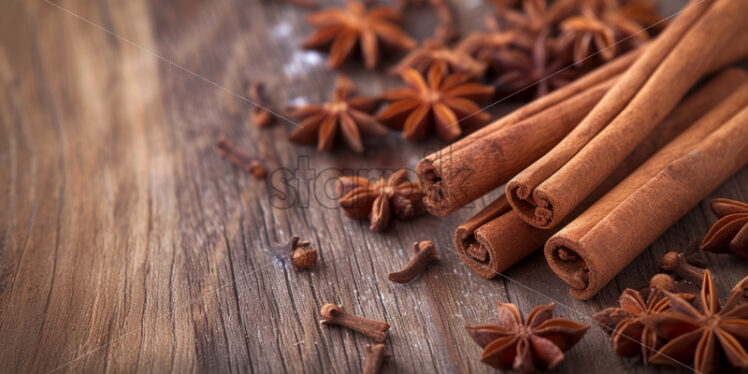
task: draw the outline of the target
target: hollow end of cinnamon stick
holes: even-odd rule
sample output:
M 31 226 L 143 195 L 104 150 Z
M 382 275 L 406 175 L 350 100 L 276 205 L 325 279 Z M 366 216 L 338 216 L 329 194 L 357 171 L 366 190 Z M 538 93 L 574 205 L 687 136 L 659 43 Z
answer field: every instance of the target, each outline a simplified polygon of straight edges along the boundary
M 440 172 L 434 165 L 433 160 L 424 157 L 417 165 L 416 172 L 424 194 L 423 202 L 427 210 L 430 214 L 440 217 L 443 217 L 454 211 L 453 207 L 454 201 L 447 187 L 442 181 L 442 177 Z
M 570 292 L 575 298 L 586 300 L 593 296 L 595 293 L 594 277 L 590 276 L 591 268 L 582 253 L 584 253 L 579 245 L 580 244 L 562 237 L 554 236 L 549 239 L 544 248 L 545 256 L 549 265 L 554 272 L 571 287 Z

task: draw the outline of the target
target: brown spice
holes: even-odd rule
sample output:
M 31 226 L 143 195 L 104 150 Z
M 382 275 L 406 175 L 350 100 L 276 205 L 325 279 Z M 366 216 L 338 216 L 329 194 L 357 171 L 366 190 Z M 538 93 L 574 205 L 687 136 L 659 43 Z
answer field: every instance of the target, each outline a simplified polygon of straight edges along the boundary
M 670 275 L 662 273 L 658 273 L 653 276 L 650 280 L 649 284 L 649 288 L 655 289 L 659 289 L 664 290 L 670 292 L 674 292 L 677 286 L 676 282 Z
M 394 282 L 401 283 L 408 283 L 422 273 L 431 261 L 440 261 L 440 256 L 436 253 L 436 249 L 432 241 L 427 241 L 414 242 L 413 247 L 414 255 L 408 264 L 402 269 L 396 272 L 392 272 L 388 274 L 388 279 Z
M 407 68 L 411 68 L 422 74 L 426 73 L 434 64 L 445 64 L 449 72 L 466 74 L 473 78 L 479 78 L 483 76 L 486 68 L 485 64 L 475 60 L 469 53 L 459 49 L 446 46 L 443 42 L 436 40 L 425 40 L 420 48 L 414 50 L 405 56 L 399 63 L 389 70 L 389 74 L 401 75 Z
M 692 265 L 687 261 L 686 256 L 682 253 L 671 251 L 664 255 L 660 263 L 660 268 L 665 271 L 671 272 L 691 282 L 697 283 L 701 283 L 704 277 L 705 269 L 700 268 Z
M 306 17 L 309 24 L 320 28 L 303 43 L 304 48 L 317 48 L 330 46 L 328 65 L 331 68 L 339 68 L 349 56 L 356 45 L 360 44 L 366 67 L 370 69 L 376 68 L 379 52 L 379 44 L 386 44 L 404 50 L 414 49 L 417 43 L 398 27 L 402 19 L 402 15 L 396 10 L 385 7 L 376 7 L 368 11 L 363 3 L 356 1 L 346 2 L 345 8 L 327 8 Z
M 293 236 L 288 246 L 291 253 L 291 259 L 293 266 L 296 271 L 304 270 L 309 268 L 315 264 L 317 259 L 317 251 L 310 247 L 310 241 L 300 241 L 298 236 Z
M 321 325 L 333 325 L 347 328 L 360 333 L 374 339 L 377 343 L 381 343 L 385 341 L 387 337 L 387 330 L 391 327 L 388 323 L 381 321 L 374 320 L 349 314 L 345 312 L 342 305 L 329 304 L 325 304 L 322 308 L 320 312 L 323 319 L 319 321 Z
M 264 178 L 266 174 L 266 170 L 261 160 L 257 158 L 252 157 L 244 151 L 236 146 L 224 136 L 221 137 L 216 144 L 216 148 L 222 157 L 228 160 L 235 165 L 243 169 L 248 173 L 258 179 Z
M 365 365 L 363 371 L 364 374 L 375 374 L 379 372 L 385 360 L 390 357 L 389 351 L 388 353 L 384 344 L 378 344 L 376 345 L 370 345 L 366 346 L 365 351 L 366 349 Z
M 682 365 L 681 362 L 693 362 L 694 370 L 699 373 L 713 373 L 730 366 L 734 368 L 748 369 L 748 354 L 745 349 L 748 335 L 748 304 L 740 304 L 746 301 L 745 292 L 748 287 L 748 277 L 744 278 L 732 291 L 728 300 L 724 305 L 720 303 L 711 274 L 707 269 L 704 276 L 701 293 L 698 301 L 699 309 L 694 308 L 690 303 L 676 295 L 665 292 L 673 311 L 653 314 L 643 320 L 645 324 L 656 332 L 659 337 L 670 341 L 649 358 L 649 362 L 657 364 Z
M 650 292 L 646 302 L 639 292 L 632 289 L 626 289 L 619 298 L 619 307 L 606 308 L 592 316 L 599 324 L 612 334 L 614 351 L 624 357 L 632 357 L 641 354 L 645 364 L 651 354 L 663 344 L 663 340 L 658 338 L 653 330 L 644 325 L 643 319 L 650 315 L 670 309 L 669 301 L 663 294 L 661 288 Z M 693 295 L 685 294 L 677 294 L 682 298 L 689 301 L 693 299 Z
M 564 352 L 572 348 L 584 335 L 589 327 L 567 319 L 559 318 L 552 318 L 553 304 L 538 306 L 529 315 L 527 321 L 523 321 L 521 314 L 514 304 L 500 303 L 496 304 L 499 321 L 498 325 L 488 324 L 467 326 L 468 331 L 475 342 L 485 349 L 481 356 L 481 362 L 501 370 L 515 369 L 524 372 L 533 372 L 538 365 L 542 369 L 553 370 L 564 360 Z
M 432 127 L 441 138 L 447 140 L 454 140 L 463 133 L 461 127 L 476 128 L 483 126 L 490 120 L 490 115 L 482 110 L 476 103 L 481 103 L 489 99 L 493 93 L 493 88 L 476 83 L 469 83 L 471 76 L 461 73 L 447 74 L 442 64 L 433 64 L 429 71 L 427 79 L 415 70 L 409 68 L 404 70 L 401 76 L 407 87 L 388 91 L 383 94 L 383 98 L 392 104 L 378 114 L 377 118 L 385 124 L 399 131 L 403 131 L 403 137 L 413 141 L 421 139 L 429 133 Z
M 711 209 L 719 219 L 712 227 L 706 235 L 701 244 L 700 249 L 718 253 L 725 253 L 729 252 L 748 260 L 748 204 L 739 201 L 722 198 L 711 200 Z
M 319 106 L 315 105 L 309 105 L 287 109 L 288 115 L 300 121 L 299 126 L 289 136 L 289 140 L 295 143 L 307 145 L 317 143 L 317 149 L 321 151 L 332 151 L 339 133 L 350 149 L 361 154 L 364 150 L 362 136 L 373 137 L 380 137 L 387 134 L 387 129 L 369 114 L 377 109 L 381 101 L 378 97 L 356 96 L 354 83 L 347 77 L 340 75 L 337 80 L 332 101 Z
M 339 200 L 339 205 L 347 216 L 354 219 L 369 218 L 371 231 L 382 231 L 388 226 L 392 216 L 401 219 L 409 219 L 425 212 L 422 200 L 422 193 L 418 183 L 409 181 L 406 168 L 393 173 L 388 179 L 381 178 L 376 183 L 372 183 L 366 178 L 358 176 L 343 176 L 338 179 L 337 189 Z
M 272 123 L 274 118 L 271 112 L 267 110 L 268 104 L 262 93 L 263 86 L 261 82 L 251 81 L 248 86 L 248 96 L 254 105 L 250 109 L 250 118 L 254 125 L 261 128 L 267 127 Z

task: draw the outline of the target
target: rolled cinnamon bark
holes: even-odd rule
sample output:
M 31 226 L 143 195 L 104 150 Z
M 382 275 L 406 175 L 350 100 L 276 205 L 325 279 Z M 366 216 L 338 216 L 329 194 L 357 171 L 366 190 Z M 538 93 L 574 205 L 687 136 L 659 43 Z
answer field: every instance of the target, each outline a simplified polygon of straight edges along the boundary
M 743 16 L 748 13 L 748 1 L 716 0 L 712 1 L 694 0 L 686 8 L 621 78 L 616 84 L 573 131 L 548 153 L 509 182 L 507 186 L 507 195 L 509 202 L 525 221 L 536 227 L 549 229 L 556 226 L 602 183 L 636 146 L 643 141 L 652 130 L 703 75 L 723 63 L 724 56 L 743 57 L 748 53 Z
M 604 84 L 609 86 L 611 79 L 615 79 L 638 58 L 648 45 L 644 45 L 604 65 L 574 82 L 531 102 L 443 149 L 427 156 L 419 162 L 416 171 L 425 194 L 425 204 L 430 213 L 439 216 L 445 216 L 490 191 L 504 184 L 510 175 L 496 175 L 492 168 L 494 156 L 505 154 L 503 145 L 508 141 L 507 136 L 516 136 L 514 132 L 499 132 L 534 116 L 537 123 L 553 122 L 553 116 L 558 110 L 541 116 L 540 113 L 572 100 L 578 101 L 583 93 Z M 527 137 L 522 138 L 535 144 L 550 142 L 554 139 L 545 139 L 545 135 L 537 134 L 538 138 L 531 139 Z M 511 168 L 520 170 L 530 164 L 516 163 Z M 464 180 L 462 175 L 471 175 L 476 179 Z M 546 129 L 545 133 L 559 135 L 552 129 Z M 600 97 L 587 96 L 583 99 L 593 99 L 597 101 Z M 473 150 L 480 149 L 483 154 L 479 155 Z M 533 158 L 538 158 L 542 154 L 538 154 Z
M 571 286 L 571 294 L 578 299 L 587 299 L 593 296 L 657 238 L 709 193 L 748 162 L 748 84 L 743 84 L 738 90 L 682 133 L 572 222 L 548 240 L 545 246 L 545 255 L 552 270 Z
M 512 210 L 504 195 L 502 196 L 457 228 L 454 235 L 455 247 L 464 263 L 477 274 L 485 278 L 492 278 L 542 246 L 556 231 L 535 228 L 521 220 L 516 211 Z M 674 138 L 700 117 L 716 106 L 743 85 L 748 84 L 748 76 L 740 69 L 728 69 L 709 81 L 681 102 L 653 132 L 650 137 L 636 148 L 621 165 L 567 220 L 569 220 L 589 206 L 627 176 L 659 149 Z

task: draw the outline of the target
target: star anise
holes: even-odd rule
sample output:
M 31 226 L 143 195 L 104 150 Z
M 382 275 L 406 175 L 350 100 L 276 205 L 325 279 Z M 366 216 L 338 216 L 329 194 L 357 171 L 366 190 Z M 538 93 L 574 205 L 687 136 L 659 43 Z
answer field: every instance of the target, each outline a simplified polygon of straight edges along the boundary
M 580 64 L 589 57 L 597 53 L 603 61 L 608 61 L 614 58 L 616 54 L 615 31 L 607 24 L 598 18 L 596 14 L 587 6 L 581 15 L 570 17 L 564 20 L 560 26 L 561 34 L 556 41 L 556 54 L 563 54 L 563 51 L 573 50 L 573 59 L 576 64 Z
M 376 7 L 368 11 L 363 3 L 356 1 L 347 2 L 344 8 L 328 8 L 312 14 L 308 16 L 307 20 L 310 24 L 320 28 L 302 44 L 306 48 L 320 48 L 330 45 L 330 50 L 328 64 L 329 68 L 339 68 L 351 53 L 356 44 L 360 44 L 365 66 L 369 69 L 376 67 L 380 45 L 383 44 L 405 50 L 415 48 L 417 43 L 398 27 L 402 17 L 400 13 L 387 7 Z
M 718 253 L 722 253 L 731 252 L 748 260 L 748 204 L 741 202 L 724 198 L 719 198 L 711 201 L 711 209 L 719 219 L 712 227 L 707 234 L 700 245 L 700 249 Z
M 486 68 L 485 64 L 475 60 L 470 54 L 458 49 L 453 49 L 446 46 L 440 41 L 431 39 L 423 42 L 421 47 L 412 51 L 407 55 L 396 65 L 389 70 L 391 74 L 401 75 L 406 68 L 411 68 L 421 73 L 425 73 L 435 64 L 446 64 L 450 72 L 455 73 L 455 72 L 464 73 L 474 78 L 479 78 L 483 76 Z
M 517 10 L 514 1 L 495 1 L 498 14 L 510 28 L 525 30 L 532 33 L 537 33 L 544 29 L 552 26 L 556 23 L 572 14 L 576 7 L 578 0 L 558 0 L 549 5 L 547 0 L 521 0 L 521 6 L 522 10 Z
M 589 327 L 567 319 L 559 318 L 552 318 L 553 304 L 539 306 L 533 309 L 525 323 L 516 305 L 497 302 L 498 325 L 490 324 L 475 325 L 466 327 L 474 341 L 484 349 L 481 358 L 482 362 L 498 369 L 505 370 L 513 369 L 525 372 L 531 372 L 538 368 L 553 370 L 563 361 L 565 352 L 574 346 L 583 336 Z
M 518 49 L 509 49 L 500 51 L 496 53 L 493 60 L 493 70 L 501 72 L 494 83 L 497 92 L 504 94 L 513 94 L 524 90 L 526 95 L 519 95 L 520 97 L 531 96 L 536 98 L 544 95 L 553 90 L 561 87 L 572 81 L 576 74 L 570 69 L 564 69 L 563 61 L 556 59 L 550 61 L 548 46 L 548 31 L 546 30 L 537 37 L 530 54 Z
M 616 38 L 617 41 L 625 41 L 624 44 L 630 47 L 637 47 L 654 35 L 665 26 L 662 18 L 657 12 L 657 7 L 654 2 L 646 0 L 634 0 L 623 3 L 616 1 L 606 3 L 607 7 L 602 13 L 602 19 L 615 30 Z
M 707 269 L 705 274 L 698 303 L 698 310 L 689 303 L 676 295 L 665 292 L 669 300 L 672 310 L 651 315 L 644 319 L 644 323 L 656 332 L 658 336 L 670 341 L 649 358 L 649 362 L 657 364 L 681 365 L 692 361 L 695 371 L 701 373 L 714 373 L 728 364 L 732 367 L 746 369 L 748 365 L 748 304 L 744 303 L 748 294 L 748 277 L 744 278 L 732 291 L 728 301 L 721 306 L 711 274 Z
M 640 293 L 632 289 L 625 289 L 618 299 L 619 307 L 606 308 L 592 316 L 612 335 L 614 350 L 620 355 L 626 357 L 633 357 L 641 353 L 645 365 L 651 353 L 662 345 L 663 341 L 650 328 L 643 324 L 642 320 L 650 315 L 662 312 L 670 309 L 669 301 L 664 296 L 661 290 L 655 289 L 649 292 L 646 303 Z M 678 294 L 678 296 L 690 301 L 695 296 L 688 294 Z
M 361 135 L 372 137 L 385 136 L 388 130 L 370 114 L 378 108 L 381 99 L 372 97 L 360 96 L 355 96 L 355 88 L 351 80 L 344 76 L 339 76 L 335 86 L 333 101 L 325 103 L 321 106 L 309 105 L 288 109 L 287 114 L 300 122 L 298 126 L 289 136 L 289 140 L 298 144 L 316 144 L 319 151 L 330 151 L 334 146 L 338 132 L 342 133 L 344 140 L 351 149 L 360 153 L 364 150 Z
M 470 76 L 463 73 L 445 75 L 443 64 L 434 64 L 429 71 L 427 81 L 414 69 L 407 68 L 400 76 L 408 87 L 390 90 L 382 95 L 385 100 L 391 102 L 390 106 L 378 114 L 377 118 L 383 123 L 395 129 L 403 131 L 403 137 L 409 140 L 417 140 L 426 136 L 433 126 L 438 136 L 446 140 L 453 140 L 462 134 L 462 124 L 472 128 L 482 126 L 490 120 L 490 115 L 482 111 L 478 104 L 488 100 L 493 94 L 492 87 L 470 82 Z
M 388 226 L 392 216 L 401 219 L 408 219 L 426 212 L 422 200 L 423 194 L 418 183 L 409 181 L 406 169 L 401 169 L 386 179 L 382 177 L 375 183 L 371 183 L 367 178 L 359 176 L 341 176 L 337 185 L 339 205 L 348 217 L 356 219 L 365 218 L 370 219 L 370 230 L 375 231 L 382 231 Z

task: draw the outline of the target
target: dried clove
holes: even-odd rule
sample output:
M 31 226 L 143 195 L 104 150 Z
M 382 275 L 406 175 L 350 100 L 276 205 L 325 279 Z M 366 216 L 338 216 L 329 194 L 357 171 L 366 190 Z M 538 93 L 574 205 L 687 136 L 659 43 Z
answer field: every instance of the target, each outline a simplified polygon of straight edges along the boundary
M 294 269 L 297 271 L 308 269 L 316 263 L 317 255 L 317 251 L 310 247 L 310 241 L 300 241 L 298 236 L 293 236 L 289 244 L 291 255 L 291 259 Z
M 244 151 L 236 146 L 224 136 L 222 136 L 216 144 L 217 149 L 221 156 L 237 166 L 243 169 L 248 173 L 258 179 L 264 178 L 266 174 L 266 170 L 261 160 L 257 158 L 253 158 Z
M 666 271 L 671 272 L 691 282 L 698 284 L 702 283 L 704 275 L 705 269 L 699 268 L 688 263 L 685 254 L 672 251 L 665 254 L 662 259 L 660 264 L 660 268 Z
M 386 351 L 386 346 L 383 344 L 378 344 L 376 345 L 370 345 L 366 346 L 366 351 L 365 364 L 363 372 L 365 374 L 374 374 L 378 373 L 384 361 L 390 357 L 390 353 Z
M 248 96 L 252 101 L 252 106 L 250 109 L 250 118 L 255 126 L 262 128 L 267 127 L 271 124 L 274 118 L 272 114 L 269 110 L 265 109 L 268 105 L 262 94 L 263 87 L 262 83 L 253 81 L 249 83 L 248 90 Z
M 675 292 L 676 287 L 676 283 L 674 279 L 670 275 L 662 273 L 654 275 L 650 280 L 649 287 L 653 289 L 659 289 L 664 290 L 670 292 Z
M 417 277 L 420 273 L 424 271 L 427 266 L 430 262 L 440 260 L 440 256 L 436 252 L 435 245 L 429 240 L 425 241 L 417 242 L 413 244 L 414 255 L 410 261 L 402 270 L 388 274 L 388 279 L 394 282 L 401 283 L 406 283 Z
M 333 325 L 347 328 L 365 335 L 373 339 L 378 343 L 383 343 L 387 337 L 387 330 L 391 327 L 388 323 L 381 321 L 369 319 L 362 317 L 349 314 L 345 312 L 342 305 L 326 304 L 322 308 L 320 312 L 323 319 L 319 321 L 321 325 Z

